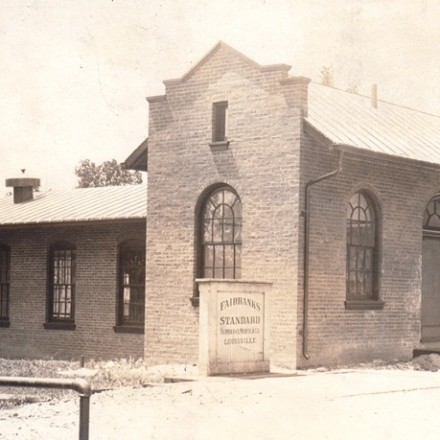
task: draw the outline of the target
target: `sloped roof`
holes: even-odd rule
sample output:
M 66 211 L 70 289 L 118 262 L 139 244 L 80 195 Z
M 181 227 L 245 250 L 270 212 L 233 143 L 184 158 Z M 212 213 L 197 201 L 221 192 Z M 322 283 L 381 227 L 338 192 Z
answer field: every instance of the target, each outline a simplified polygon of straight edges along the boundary
M 51 191 L 41 194 L 37 194 L 34 199 L 23 203 L 14 204 L 13 197 L 7 197 L 0 199 L 0 226 L 29 224 L 66 223 L 75 222 L 138 219 L 146 218 L 147 208 L 147 196 L 146 185 L 127 185 L 125 186 L 110 186 L 106 187 Z
M 377 109 L 372 106 L 370 97 L 355 94 L 314 83 L 309 83 L 309 100 L 307 122 L 313 126 L 306 125 L 306 129 L 316 130 L 332 143 L 337 144 L 343 144 L 357 148 L 379 153 L 432 163 L 440 164 L 440 117 L 401 106 L 378 100 Z
M 121 165 L 125 169 L 130 169 L 144 171 L 148 171 L 148 138 L 140 144 L 126 159 Z

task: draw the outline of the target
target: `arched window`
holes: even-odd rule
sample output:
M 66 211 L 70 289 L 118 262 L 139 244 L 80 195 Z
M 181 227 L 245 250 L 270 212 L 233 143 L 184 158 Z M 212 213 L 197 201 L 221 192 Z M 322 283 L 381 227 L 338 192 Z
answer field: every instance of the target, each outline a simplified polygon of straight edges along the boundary
M 75 282 L 76 260 L 76 247 L 71 243 L 64 241 L 60 241 L 50 246 L 49 251 L 48 284 L 48 322 L 66 324 L 74 322 L 75 302 Z
M 204 278 L 225 278 L 232 279 L 241 278 L 241 256 L 242 240 L 241 236 L 242 224 L 242 208 L 240 199 L 233 189 L 229 187 L 222 187 L 213 191 L 206 199 L 202 207 L 201 218 L 201 227 L 203 235 L 201 237 L 201 265 L 200 276 Z
M 144 240 L 131 239 L 121 243 L 119 247 L 119 272 L 118 307 L 117 326 L 144 327 L 145 305 L 145 252 L 146 246 Z
M 0 326 L 3 321 L 3 325 L 4 324 L 9 322 L 9 288 L 10 266 L 10 251 L 9 247 L 0 244 Z
M 426 230 L 435 230 L 440 231 L 440 195 L 437 195 L 429 202 L 427 206 L 424 214 L 423 227 Z
M 347 212 L 347 300 L 377 300 L 377 224 L 376 215 L 372 200 L 364 192 L 357 192 L 351 197 Z

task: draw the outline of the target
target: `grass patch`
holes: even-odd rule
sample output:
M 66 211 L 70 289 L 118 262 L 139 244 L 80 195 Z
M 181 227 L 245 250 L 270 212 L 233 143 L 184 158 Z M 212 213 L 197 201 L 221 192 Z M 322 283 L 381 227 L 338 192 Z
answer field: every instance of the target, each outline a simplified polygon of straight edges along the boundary
M 80 368 L 79 362 L 69 361 L 43 360 L 16 360 L 0 359 L 0 376 L 26 377 L 53 378 L 73 378 L 82 377 L 89 381 L 93 390 L 105 390 L 128 386 L 133 387 L 142 387 L 154 382 L 160 382 L 164 379 L 159 374 L 150 371 L 142 359 L 124 359 L 112 361 L 99 361 L 90 360 L 85 364 L 85 368 Z M 39 388 L 0 387 L 0 409 L 5 409 L 28 403 L 67 399 L 77 396 L 76 392 L 68 390 L 63 390 Z

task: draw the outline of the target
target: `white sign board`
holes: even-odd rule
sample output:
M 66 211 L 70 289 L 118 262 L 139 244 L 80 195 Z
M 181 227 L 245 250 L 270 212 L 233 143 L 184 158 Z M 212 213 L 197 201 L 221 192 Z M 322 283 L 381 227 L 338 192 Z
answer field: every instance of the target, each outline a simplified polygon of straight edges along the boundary
M 199 368 L 202 374 L 211 375 L 215 374 L 248 373 L 269 371 L 268 344 L 268 292 L 271 284 L 238 280 L 199 280 L 200 306 Z

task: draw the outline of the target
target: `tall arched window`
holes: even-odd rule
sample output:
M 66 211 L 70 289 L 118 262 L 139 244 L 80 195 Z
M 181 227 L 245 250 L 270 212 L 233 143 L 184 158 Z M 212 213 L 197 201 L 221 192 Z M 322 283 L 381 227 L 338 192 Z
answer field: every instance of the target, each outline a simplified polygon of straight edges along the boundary
M 146 249 L 145 240 L 140 240 L 132 239 L 124 242 L 119 245 L 119 278 L 118 301 L 118 307 L 117 326 L 126 326 L 132 328 L 144 328 L 145 303 L 145 277 L 146 273 L 145 266 L 145 259 Z
M 9 288 L 10 266 L 10 251 L 9 247 L 0 244 L 0 327 L 2 323 L 4 324 L 9 322 Z
M 377 300 L 377 222 L 375 210 L 372 200 L 364 192 L 357 192 L 351 197 L 347 212 L 347 300 Z
M 225 186 L 214 190 L 206 199 L 202 208 L 201 223 L 201 227 L 203 234 L 201 238 L 201 271 L 200 276 L 204 278 L 225 278 L 232 279 L 241 278 L 241 255 L 242 239 L 241 235 L 242 225 L 242 208 L 240 199 L 233 189 Z

